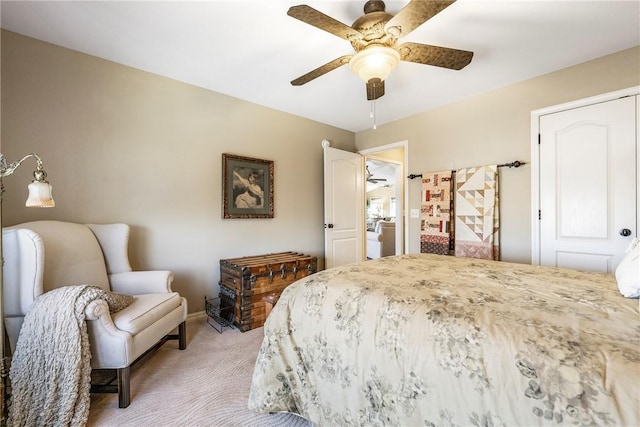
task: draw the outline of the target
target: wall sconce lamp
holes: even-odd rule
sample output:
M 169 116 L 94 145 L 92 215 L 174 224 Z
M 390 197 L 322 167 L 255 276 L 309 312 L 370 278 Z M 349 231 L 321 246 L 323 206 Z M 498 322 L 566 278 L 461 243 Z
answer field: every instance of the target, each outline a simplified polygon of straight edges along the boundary
M 36 153 L 29 154 L 17 161 L 9 164 L 4 156 L 0 152 L 0 354 L 1 358 L 0 363 L 0 407 L 1 425 L 6 425 L 7 406 L 6 403 L 6 391 L 8 372 L 9 368 L 8 357 L 5 350 L 5 339 L 3 292 L 3 274 L 4 260 L 2 256 L 2 201 L 4 194 L 4 190 L 3 179 L 8 176 L 14 173 L 17 168 L 27 159 L 32 157 L 36 159 L 37 164 L 34 173 L 34 180 L 28 186 L 28 197 L 25 203 L 26 207 L 54 207 L 55 203 L 52 196 L 52 187 L 46 180 L 47 175 L 43 168 L 43 163 L 40 157 Z
M 43 168 L 43 163 L 40 157 L 34 153 L 26 155 L 21 159 L 8 165 L 5 157 L 0 152 L 0 180 L 14 173 L 17 168 L 27 159 L 31 157 L 35 158 L 37 163 L 36 169 L 33 174 L 34 180 L 28 187 L 29 194 L 25 206 L 28 207 L 55 207 L 55 202 L 52 196 L 52 187 L 46 179 L 47 175 Z M 4 185 L 0 190 L 0 199 L 4 193 Z

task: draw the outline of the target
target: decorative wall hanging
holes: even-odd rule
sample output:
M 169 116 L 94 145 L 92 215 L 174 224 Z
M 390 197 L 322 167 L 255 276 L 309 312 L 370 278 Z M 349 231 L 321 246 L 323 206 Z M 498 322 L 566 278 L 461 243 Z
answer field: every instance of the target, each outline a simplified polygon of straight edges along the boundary
M 499 206 L 497 165 L 457 169 L 456 176 L 455 219 L 455 256 L 500 260 L 499 243 Z
M 222 157 L 223 201 L 223 218 L 227 219 L 240 218 L 274 218 L 274 161 L 258 159 L 223 153 Z
M 451 170 L 423 174 L 422 181 L 420 245 L 422 253 L 432 253 L 444 255 L 449 255 L 453 253 L 453 224 L 451 216 L 453 211 L 452 186 L 453 177 Z

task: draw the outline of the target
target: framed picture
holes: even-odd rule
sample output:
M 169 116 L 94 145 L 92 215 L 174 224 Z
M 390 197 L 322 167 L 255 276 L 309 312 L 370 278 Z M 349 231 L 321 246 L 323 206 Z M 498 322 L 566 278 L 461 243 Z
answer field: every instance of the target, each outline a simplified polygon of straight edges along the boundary
M 273 200 L 274 190 L 274 161 L 258 159 L 223 153 L 222 157 L 223 199 L 223 218 L 227 219 L 240 218 L 274 218 L 274 204 Z

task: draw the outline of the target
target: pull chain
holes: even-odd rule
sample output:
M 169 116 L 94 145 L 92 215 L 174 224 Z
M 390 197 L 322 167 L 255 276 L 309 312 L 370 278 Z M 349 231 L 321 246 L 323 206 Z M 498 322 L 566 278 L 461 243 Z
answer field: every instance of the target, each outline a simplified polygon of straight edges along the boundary
M 372 100 L 371 103 L 371 109 L 370 116 L 373 120 L 373 128 L 374 130 L 377 129 L 376 116 L 375 104 L 375 100 Z
M 372 86 L 371 91 L 371 106 L 370 117 L 372 118 L 373 124 L 373 130 L 377 129 L 376 117 L 375 102 L 377 97 L 376 96 L 377 82 L 374 81 L 371 86 Z

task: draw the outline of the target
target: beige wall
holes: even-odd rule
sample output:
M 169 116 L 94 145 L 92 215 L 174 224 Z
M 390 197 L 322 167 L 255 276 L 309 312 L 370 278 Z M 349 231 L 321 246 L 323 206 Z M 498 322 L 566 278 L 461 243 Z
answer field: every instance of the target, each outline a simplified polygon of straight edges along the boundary
M 133 226 L 130 253 L 134 269 L 172 269 L 176 275 L 174 288 L 188 298 L 190 312 L 203 310 L 203 298 L 217 293 L 220 258 L 293 250 L 316 256 L 323 267 L 322 139 L 330 139 L 334 147 L 355 152 L 353 133 L 259 106 L 230 97 L 7 32 L 2 31 L 1 151 L 11 162 L 30 152 L 40 153 L 54 191 L 56 209 L 25 209 L 26 189 L 36 163 L 29 160 L 12 176 L 5 179 L 4 226 L 39 219 L 53 219 L 86 223 L 125 222 Z M 230 153 L 275 161 L 275 219 L 221 220 L 221 153 Z
M 640 85 L 640 46 L 589 62 L 483 94 L 433 110 L 356 134 L 356 147 L 360 150 L 404 140 L 409 140 L 409 155 L 408 174 L 509 162 L 516 160 L 531 162 L 531 112 L 537 109 L 587 97 Z M 501 168 L 500 175 L 501 240 L 503 260 L 528 263 L 531 259 L 531 170 L 529 164 L 517 169 Z M 420 179 L 409 180 L 409 208 L 419 208 Z M 419 252 L 419 219 L 410 219 L 410 252 Z
M 4 31 L 2 35 L 1 150 L 10 162 L 32 151 L 43 157 L 58 207 L 46 211 L 23 208 L 33 163 L 26 164 L 5 182 L 4 226 L 35 219 L 55 219 L 79 222 L 126 222 L 133 226 L 130 254 L 135 269 L 170 269 L 176 272 L 175 289 L 188 297 L 191 312 L 203 310 L 202 298 L 217 293 L 218 263 L 221 258 L 290 250 L 316 255 L 323 266 L 322 193 L 322 139 L 329 139 L 334 147 L 352 151 L 409 140 L 409 162 L 406 174 L 520 160 L 530 162 L 530 114 L 532 110 L 640 84 L 640 48 L 635 48 L 491 92 L 356 134 L 253 104 Z M 275 218 L 262 220 L 221 220 L 221 154 L 225 152 L 275 161 Z M 503 260 L 530 262 L 530 164 L 520 168 L 501 170 L 501 204 Z M 410 219 L 410 252 L 419 252 L 419 221 Z M 408 180 L 411 208 L 419 208 L 419 180 Z

